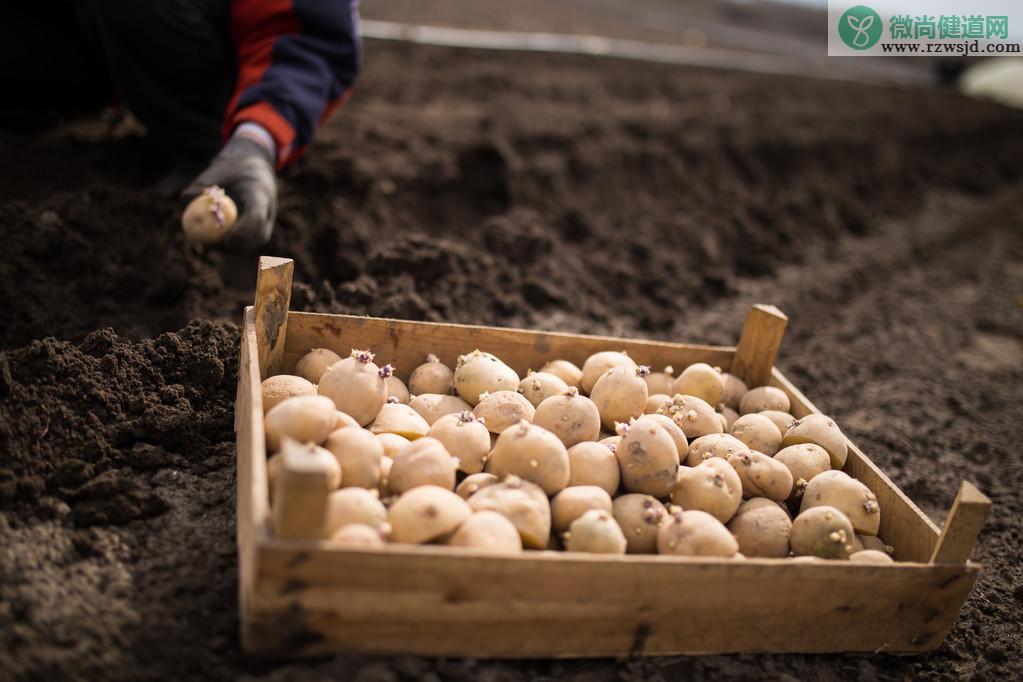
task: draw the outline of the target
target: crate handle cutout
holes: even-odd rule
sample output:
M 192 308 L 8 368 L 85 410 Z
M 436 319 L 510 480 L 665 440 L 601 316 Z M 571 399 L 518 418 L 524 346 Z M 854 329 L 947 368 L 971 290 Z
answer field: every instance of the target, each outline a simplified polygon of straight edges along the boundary
M 260 256 L 255 303 L 255 326 L 259 356 L 259 366 L 261 380 L 278 373 L 284 352 L 287 329 L 287 320 L 290 303 L 294 265 L 293 259 L 266 256 Z
M 755 304 L 750 310 L 745 320 L 732 364 L 731 373 L 739 377 L 751 388 L 770 384 L 772 370 L 788 323 L 788 317 L 773 305 Z
M 930 562 L 934 564 L 960 564 L 968 561 L 991 504 L 991 500 L 972 484 L 964 481 L 961 485 L 942 530 Z

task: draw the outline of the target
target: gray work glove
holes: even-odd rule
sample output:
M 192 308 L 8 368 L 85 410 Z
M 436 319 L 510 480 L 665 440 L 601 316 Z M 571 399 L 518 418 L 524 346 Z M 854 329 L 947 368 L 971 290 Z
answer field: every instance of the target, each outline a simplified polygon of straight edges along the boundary
M 237 135 L 230 139 L 208 166 L 182 193 L 183 198 L 191 200 L 210 185 L 221 186 L 238 206 L 238 219 L 224 240 L 225 247 L 241 250 L 252 250 L 265 244 L 271 236 L 278 207 L 276 177 L 270 151 L 258 142 L 248 137 Z

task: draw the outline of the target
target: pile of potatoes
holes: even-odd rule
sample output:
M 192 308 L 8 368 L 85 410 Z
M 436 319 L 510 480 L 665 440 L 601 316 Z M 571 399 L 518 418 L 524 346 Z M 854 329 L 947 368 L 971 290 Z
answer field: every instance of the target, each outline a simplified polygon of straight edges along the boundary
M 786 392 L 771 386 L 749 388 L 740 378 L 703 363 L 691 364 L 676 376 L 671 366 L 654 373 L 621 351 L 595 352 L 580 366 L 558 358 L 523 377 L 493 354 L 477 350 L 459 357 L 453 369 L 431 354 L 402 381 L 390 365 L 378 365 L 370 351 L 354 350 L 346 359 L 327 349 L 313 349 L 297 362 L 293 375 L 270 376 L 262 385 L 273 532 L 280 538 L 321 540 L 339 546 L 368 548 L 393 543 L 448 545 L 495 553 L 518 553 L 526 549 L 614 554 L 637 553 L 689 556 L 836 559 L 888 564 L 893 550 L 877 537 L 881 511 L 874 493 L 844 472 L 848 442 L 832 419 L 816 413 L 795 420 Z

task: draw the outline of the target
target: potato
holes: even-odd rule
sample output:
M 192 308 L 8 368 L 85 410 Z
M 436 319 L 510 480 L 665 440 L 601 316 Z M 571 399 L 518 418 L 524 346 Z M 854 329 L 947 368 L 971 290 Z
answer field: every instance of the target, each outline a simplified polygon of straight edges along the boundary
M 188 241 L 208 245 L 218 243 L 223 240 L 235 224 L 238 213 L 236 204 L 221 187 L 213 185 L 203 189 L 202 193 L 193 198 L 184 211 L 181 220 L 182 228 Z
M 522 553 L 522 543 L 518 530 L 510 521 L 498 512 L 487 510 L 474 512 L 445 543 L 450 546 L 469 548 L 488 553 L 503 554 Z
M 864 484 L 841 471 L 831 470 L 817 475 L 807 483 L 801 503 L 801 512 L 817 506 L 829 506 L 840 510 L 849 520 L 857 533 L 870 536 L 877 535 L 880 522 L 880 510 L 875 494 Z
M 647 402 L 644 410 L 644 414 L 654 414 L 671 401 L 671 396 L 664 394 L 653 394 L 648 396 Z
M 486 464 L 487 471 L 503 479 L 508 476 L 514 475 L 540 486 L 547 495 L 553 495 L 568 485 L 570 475 L 568 454 L 564 444 L 552 433 L 538 426 L 533 425 L 523 420 L 500 434 Z
M 428 354 L 425 363 L 415 368 L 409 378 L 408 388 L 412 395 L 433 394 L 447 395 L 453 392 L 453 372 L 448 366 L 440 362 L 436 355 Z
M 474 494 L 484 487 L 498 483 L 500 479 L 492 474 L 484 472 L 481 472 L 468 475 L 456 488 L 454 492 L 464 499 L 468 499 Z
M 612 508 L 612 498 L 606 491 L 597 486 L 571 486 L 565 488 L 555 495 L 551 501 L 552 524 L 555 531 L 560 532 L 566 532 L 572 523 L 586 512 L 593 509 L 603 510 L 611 514 Z
M 852 549 L 853 528 L 848 518 L 837 509 L 829 506 L 816 506 L 800 513 L 793 522 L 790 538 L 791 547 L 794 555 L 811 555 L 826 559 L 847 559 Z
M 619 464 L 622 486 L 627 492 L 648 494 L 657 497 L 665 497 L 669 495 L 674 485 L 679 465 L 679 456 L 673 439 L 666 429 L 651 420 L 637 420 L 630 425 L 620 424 L 622 439 L 615 451 Z
M 568 448 L 570 478 L 567 486 L 598 486 L 613 497 L 618 488 L 620 480 L 620 474 L 617 460 L 613 452 L 605 446 L 595 442 L 582 442 Z
M 329 546 L 356 549 L 362 549 L 382 547 L 384 543 L 379 530 L 362 524 L 347 524 L 336 531 L 328 541 Z
M 350 416 L 339 410 L 335 410 L 333 424 L 331 431 L 332 432 L 340 428 L 362 428 L 360 424 Z
M 672 390 L 672 386 L 675 380 L 673 367 L 667 365 L 662 372 L 652 372 L 644 377 L 648 387 L 648 395 L 664 394 L 670 397 L 675 391 Z
M 397 403 L 386 403 L 380 410 L 375 418 L 368 428 L 374 434 L 392 433 L 403 437 L 409 440 L 413 440 L 425 436 L 431 427 L 420 414 L 408 405 Z
M 453 532 L 472 515 L 473 511 L 466 501 L 448 489 L 432 485 L 421 485 L 405 491 L 389 508 L 388 518 L 391 528 L 391 540 L 396 543 L 411 544 L 421 544 Z
M 694 467 L 681 467 L 678 472 L 677 479 L 671 491 L 671 502 L 685 509 L 696 509 L 709 513 L 722 523 L 726 523 L 734 516 L 742 501 L 742 485 L 738 474 L 724 459 L 711 458 Z
M 689 448 L 688 440 L 680 427 L 670 418 L 662 414 L 648 414 L 640 417 L 637 421 L 650 421 L 658 424 L 668 432 L 676 446 L 680 461 L 684 460 L 688 456 Z
M 566 360 L 560 359 L 556 359 L 546 363 L 539 371 L 557 376 L 565 382 L 567 386 L 579 388 L 583 372 L 578 366 Z
M 738 543 L 740 552 L 746 557 L 783 558 L 788 557 L 790 550 L 790 538 L 792 522 L 786 510 L 777 503 L 767 498 L 758 497 L 743 502 L 727 526 L 728 530 L 734 535 Z
M 683 431 L 689 440 L 710 434 L 723 433 L 724 429 L 715 411 L 706 401 L 694 396 L 676 394 L 669 403 L 662 408 L 661 412 L 672 419 Z
M 783 412 L 788 412 L 790 408 L 790 401 L 787 395 L 779 388 L 768 386 L 762 386 L 750 390 L 744 394 L 739 403 L 739 411 L 741 415 L 769 410 L 775 410 Z
M 376 416 L 387 400 L 386 384 L 380 369 L 373 362 L 373 354 L 366 351 L 353 350 L 351 356 L 332 365 L 321 377 L 318 386 L 318 394 L 332 399 L 337 409 L 349 415 L 362 426 L 369 424 Z
M 805 487 L 809 480 L 831 468 L 831 460 L 827 451 L 815 444 L 807 443 L 784 447 L 774 456 L 775 460 L 780 462 L 789 468 L 794 480 L 792 498 L 798 498 L 802 497 Z
M 436 394 L 420 394 L 413 397 L 410 401 L 409 406 L 416 410 L 431 426 L 440 418 L 449 414 L 456 414 L 473 410 L 472 406 L 457 396 Z
M 831 458 L 831 468 L 839 470 L 843 468 L 848 454 L 848 445 L 847 440 L 833 420 L 825 415 L 817 414 L 809 414 L 793 422 L 784 434 L 783 446 L 807 443 L 814 443 L 827 450 Z
M 790 413 L 776 410 L 766 410 L 755 413 L 769 418 L 779 430 L 782 435 L 784 434 L 795 419 Z
M 684 511 L 674 506 L 670 511 L 665 522 L 659 528 L 657 539 L 658 553 L 664 555 L 733 557 L 739 550 L 737 540 L 718 519 L 706 512 L 694 509 Z
M 384 453 L 383 446 L 375 435 L 364 429 L 342 428 L 331 433 L 326 440 L 325 446 L 337 459 L 342 471 L 342 487 L 377 488 L 380 480 L 380 463 Z
M 327 533 L 332 535 L 341 528 L 350 524 L 360 524 L 376 529 L 381 528 L 387 521 L 387 510 L 378 498 L 376 492 L 356 487 L 347 487 L 330 493 L 327 502 Z
M 723 393 L 720 402 L 733 411 L 738 410 L 742 396 L 749 391 L 747 384 L 738 377 L 724 371 L 721 375 L 723 386 Z
M 699 398 L 711 405 L 715 405 L 721 402 L 724 391 L 724 383 L 720 369 L 712 367 L 708 364 L 700 362 L 689 365 L 675 380 L 672 386 L 671 394 L 691 395 Z
M 614 429 L 616 422 L 628 423 L 629 419 L 641 416 L 646 406 L 647 398 L 647 387 L 643 378 L 649 370 L 645 367 L 619 366 L 609 370 L 597 380 L 590 393 L 590 398 L 597 407 L 601 418 L 601 424 L 607 429 Z
M 484 487 L 469 498 L 468 505 L 477 512 L 484 510 L 495 511 L 509 520 L 516 528 L 522 540 L 523 546 L 540 550 L 547 546 L 551 529 L 551 513 L 547 495 L 539 486 L 514 476 L 510 476 L 502 482 Z
M 741 416 L 733 409 L 723 404 L 719 404 L 718 411 L 719 416 L 724 418 L 725 422 L 725 428 L 724 432 L 727 433 L 736 420 Z
M 287 437 L 302 443 L 322 444 L 329 434 L 333 426 L 335 409 L 333 403 L 329 399 L 319 396 L 297 396 L 285 400 L 279 403 L 266 414 L 264 421 L 267 448 L 270 453 L 277 452 L 281 447 L 283 437 Z
M 613 368 L 621 366 L 637 368 L 636 364 L 625 352 L 607 351 L 602 351 L 589 356 L 583 366 L 579 386 L 584 393 L 590 395 L 596 383 L 601 376 Z
M 772 457 L 780 450 L 782 441 L 782 434 L 770 419 L 757 413 L 751 413 L 739 417 L 731 427 L 729 433 L 744 443 L 751 449 Z
M 666 516 L 667 511 L 662 503 L 652 496 L 643 494 L 625 494 L 613 499 L 613 515 L 625 535 L 627 542 L 626 552 L 630 554 L 654 554 L 657 550 L 657 535 L 659 526 Z
M 380 479 L 377 487 L 377 491 L 380 498 L 388 498 L 391 494 L 389 485 L 390 471 L 393 466 L 393 458 L 389 456 L 383 456 L 380 461 L 379 473 Z
M 322 348 L 314 348 L 300 358 L 297 362 L 295 368 L 295 374 L 309 381 L 314 384 L 318 384 L 324 373 L 332 366 L 342 360 L 341 356 L 331 350 Z
M 622 437 L 617 435 L 609 436 L 601 439 L 598 443 L 606 447 L 613 453 L 615 452 L 618 446 L 621 441 Z
M 538 407 L 543 400 L 549 397 L 566 392 L 569 387 L 563 380 L 555 375 L 542 372 L 528 374 L 518 385 L 517 392 L 525 397 L 534 407 Z
M 743 496 L 748 498 L 759 497 L 765 497 L 778 502 L 784 501 L 791 495 L 793 487 L 793 479 L 790 471 L 785 465 L 762 453 L 752 450 L 747 453 L 742 453 L 730 457 L 726 460 L 736 471 L 742 483 Z
M 485 424 L 476 418 L 472 412 L 465 411 L 460 413 L 446 415 L 437 420 L 429 429 L 428 435 L 440 441 L 451 455 L 459 460 L 458 469 L 469 474 L 475 474 L 483 471 L 485 461 L 491 449 L 490 434 Z
M 271 508 L 271 525 L 276 536 L 285 539 L 321 539 L 327 537 L 327 510 L 328 496 L 341 479 L 341 473 L 336 460 L 331 454 L 319 446 L 309 443 L 303 444 L 284 436 L 274 476 L 273 504 Z
M 261 384 L 262 402 L 264 415 L 274 407 L 288 398 L 300 396 L 313 396 L 317 395 L 316 386 L 302 377 L 290 375 L 277 375 L 266 378 Z
M 722 413 L 718 412 L 716 414 L 718 418 L 724 432 L 727 432 L 729 427 L 728 422 L 725 416 Z
M 583 552 L 603 554 L 625 554 L 627 544 L 626 539 L 620 527 L 608 511 L 601 509 L 591 509 L 572 522 L 566 538 L 566 551 L 573 552 Z
M 473 414 L 482 421 L 491 433 L 499 434 L 509 427 L 522 420 L 532 422 L 535 412 L 535 408 L 525 397 L 513 390 L 501 390 L 494 393 L 482 394 L 478 403 L 473 410 Z
M 417 486 L 431 485 L 450 490 L 455 488 L 457 461 L 438 440 L 430 437 L 423 437 L 402 448 L 395 456 L 389 475 L 389 487 L 392 493 L 401 494 Z
M 388 403 L 393 401 L 398 403 L 407 405 L 410 400 L 410 394 L 409 390 L 402 380 L 392 374 L 384 378 L 388 398 L 387 399 Z
M 568 449 L 581 442 L 596 440 L 600 434 L 601 419 L 597 406 L 588 398 L 578 394 L 578 390 L 573 387 L 559 394 L 547 398 L 536 408 L 532 422 L 556 435 Z
M 893 559 L 884 551 L 872 550 L 863 550 L 850 554 L 849 560 L 853 562 L 875 564 L 881 565 L 894 563 Z
M 455 389 L 464 400 L 472 405 L 476 405 L 481 399 L 481 394 L 508 390 L 514 392 L 520 381 L 518 374 L 495 356 L 489 353 L 482 352 L 477 349 L 471 353 L 459 357 L 453 376 Z
M 381 433 L 376 435 L 384 450 L 384 455 L 389 458 L 393 459 L 397 452 L 408 444 L 410 440 L 397 434 L 391 433 Z
M 749 447 L 729 434 L 719 433 L 717 434 L 710 434 L 697 438 L 690 443 L 686 463 L 693 467 L 710 458 L 715 457 L 727 460 L 731 457 L 749 453 Z

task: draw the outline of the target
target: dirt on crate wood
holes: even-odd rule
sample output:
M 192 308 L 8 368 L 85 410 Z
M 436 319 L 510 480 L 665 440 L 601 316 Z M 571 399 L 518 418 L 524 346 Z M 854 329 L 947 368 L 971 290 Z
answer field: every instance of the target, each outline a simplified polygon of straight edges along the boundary
M 296 257 L 295 308 L 709 342 L 733 343 L 750 302 L 773 302 L 791 315 L 780 366 L 939 524 L 961 479 L 974 480 L 996 503 L 976 554 L 986 569 L 947 642 L 934 653 L 918 656 L 724 656 L 618 661 L 489 662 L 344 656 L 303 662 L 266 662 L 239 651 L 234 546 L 233 416 L 240 309 L 252 297 L 255 257 L 196 250 L 184 244 L 176 221 L 181 202 L 155 192 L 144 143 L 131 137 L 105 145 L 71 127 L 40 142 L 0 136 L 4 155 L 25 160 L 0 181 L 0 217 L 9 245 L 0 267 L 0 296 L 7 308 L 0 335 L 0 669 L 13 678 L 486 679 L 673 679 L 695 676 L 846 678 L 1018 678 L 1023 575 L 1018 567 L 1023 466 L 1018 452 L 1023 348 L 1023 114 L 946 93 L 848 85 L 559 56 L 482 53 L 369 42 L 365 78 L 351 103 L 329 124 L 310 153 L 283 176 L 278 233 L 264 253 Z

